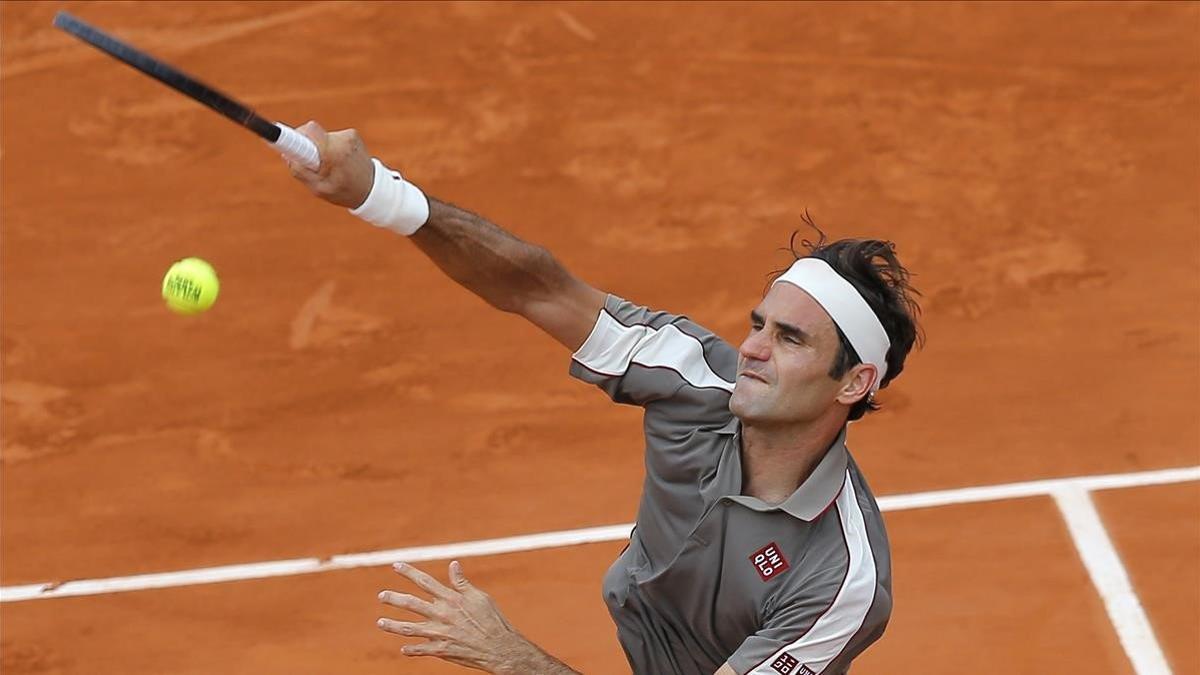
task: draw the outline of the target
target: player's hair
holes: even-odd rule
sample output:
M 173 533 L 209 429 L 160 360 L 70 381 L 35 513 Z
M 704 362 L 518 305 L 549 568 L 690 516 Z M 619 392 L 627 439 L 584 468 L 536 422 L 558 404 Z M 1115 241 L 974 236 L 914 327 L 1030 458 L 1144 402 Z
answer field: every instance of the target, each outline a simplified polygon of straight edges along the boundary
M 905 360 L 913 346 L 924 344 L 924 334 L 917 320 L 921 310 L 915 298 L 921 295 L 911 283 L 911 274 L 899 261 L 894 243 L 885 240 L 867 239 L 846 239 L 830 242 L 805 210 L 802 221 L 818 234 L 817 242 L 800 239 L 800 250 L 795 246 L 799 231 L 793 232 L 787 249 L 795 259 L 813 256 L 824 261 L 856 288 L 879 319 L 891 342 L 886 356 L 887 372 L 880 385 L 883 389 L 902 372 Z M 862 361 L 841 329 L 835 325 L 840 341 L 840 346 L 829 372 L 831 378 L 838 379 Z M 850 407 L 848 420 L 853 421 L 881 407 L 869 393 Z M 769 283 L 785 272 L 785 268 L 771 273 Z

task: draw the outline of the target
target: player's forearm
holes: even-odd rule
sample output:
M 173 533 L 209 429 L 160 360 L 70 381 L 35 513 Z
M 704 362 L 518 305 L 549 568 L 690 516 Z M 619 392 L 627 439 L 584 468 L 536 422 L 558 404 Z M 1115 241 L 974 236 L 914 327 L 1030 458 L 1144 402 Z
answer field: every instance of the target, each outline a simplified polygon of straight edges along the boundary
M 453 279 L 498 309 L 520 314 L 574 351 L 583 343 L 606 299 L 604 294 L 572 276 L 546 249 L 523 241 L 477 215 L 424 195 L 421 190 L 370 156 L 356 130 L 346 130 L 328 133 L 313 121 L 296 129 L 316 145 L 322 162 L 316 171 L 289 160 L 293 175 L 323 200 L 350 209 L 351 213 L 378 226 L 410 237 L 419 248 Z
M 540 299 L 554 296 L 573 280 L 568 271 L 544 248 L 525 242 L 480 216 L 431 197 L 429 201 L 429 219 L 410 239 L 441 269 L 451 278 L 495 307 L 505 311 L 521 313 L 523 308 Z

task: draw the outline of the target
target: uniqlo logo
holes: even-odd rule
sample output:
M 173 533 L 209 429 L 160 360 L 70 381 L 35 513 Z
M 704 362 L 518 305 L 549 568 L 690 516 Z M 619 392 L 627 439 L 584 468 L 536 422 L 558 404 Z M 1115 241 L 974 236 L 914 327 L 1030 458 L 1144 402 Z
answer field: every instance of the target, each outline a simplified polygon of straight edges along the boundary
M 785 652 L 772 663 L 771 667 L 776 671 L 782 675 L 800 675 L 796 669 L 799 664 L 798 660 L 789 654 Z M 810 672 L 806 667 L 801 670 Z
M 764 582 L 768 581 L 776 577 L 789 568 L 789 564 L 780 551 L 776 543 L 773 542 L 751 555 L 750 559 Z

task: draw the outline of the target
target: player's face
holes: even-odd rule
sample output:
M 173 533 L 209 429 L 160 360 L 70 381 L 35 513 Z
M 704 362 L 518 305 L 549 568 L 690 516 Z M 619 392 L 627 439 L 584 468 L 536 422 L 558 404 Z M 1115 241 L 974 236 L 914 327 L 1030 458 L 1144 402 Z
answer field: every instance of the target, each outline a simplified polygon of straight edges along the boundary
M 787 425 L 812 421 L 829 412 L 844 384 L 828 376 L 840 344 L 833 321 L 820 305 L 807 294 L 792 284 L 779 283 L 774 285 L 760 304 L 751 312 L 749 334 L 740 347 L 737 379 L 729 405 L 732 412 L 746 424 L 758 426 Z

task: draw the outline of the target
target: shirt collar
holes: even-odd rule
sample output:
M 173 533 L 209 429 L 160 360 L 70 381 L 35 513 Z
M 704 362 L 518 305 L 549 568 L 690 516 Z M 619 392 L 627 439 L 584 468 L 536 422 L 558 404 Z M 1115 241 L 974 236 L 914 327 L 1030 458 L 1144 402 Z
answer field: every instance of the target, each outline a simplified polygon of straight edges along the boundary
M 732 415 L 728 423 L 722 427 L 716 430 L 716 433 L 731 435 L 740 432 L 740 419 Z
M 827 510 L 841 493 L 844 484 L 849 455 L 845 443 L 847 429 L 844 425 L 842 430 L 810 475 L 786 500 L 775 506 L 767 506 L 759 500 L 746 496 L 737 496 L 732 499 L 757 511 L 782 510 L 804 522 L 811 522 Z M 741 426 L 738 418 L 734 417 L 729 423 L 716 433 L 740 435 Z M 740 448 L 740 441 L 736 441 L 734 447 Z
M 812 521 L 826 511 L 841 493 L 845 480 L 845 476 L 848 465 L 848 454 L 845 444 L 846 430 L 844 426 L 842 431 L 813 471 L 792 495 L 778 507 L 793 516 L 807 522 Z

